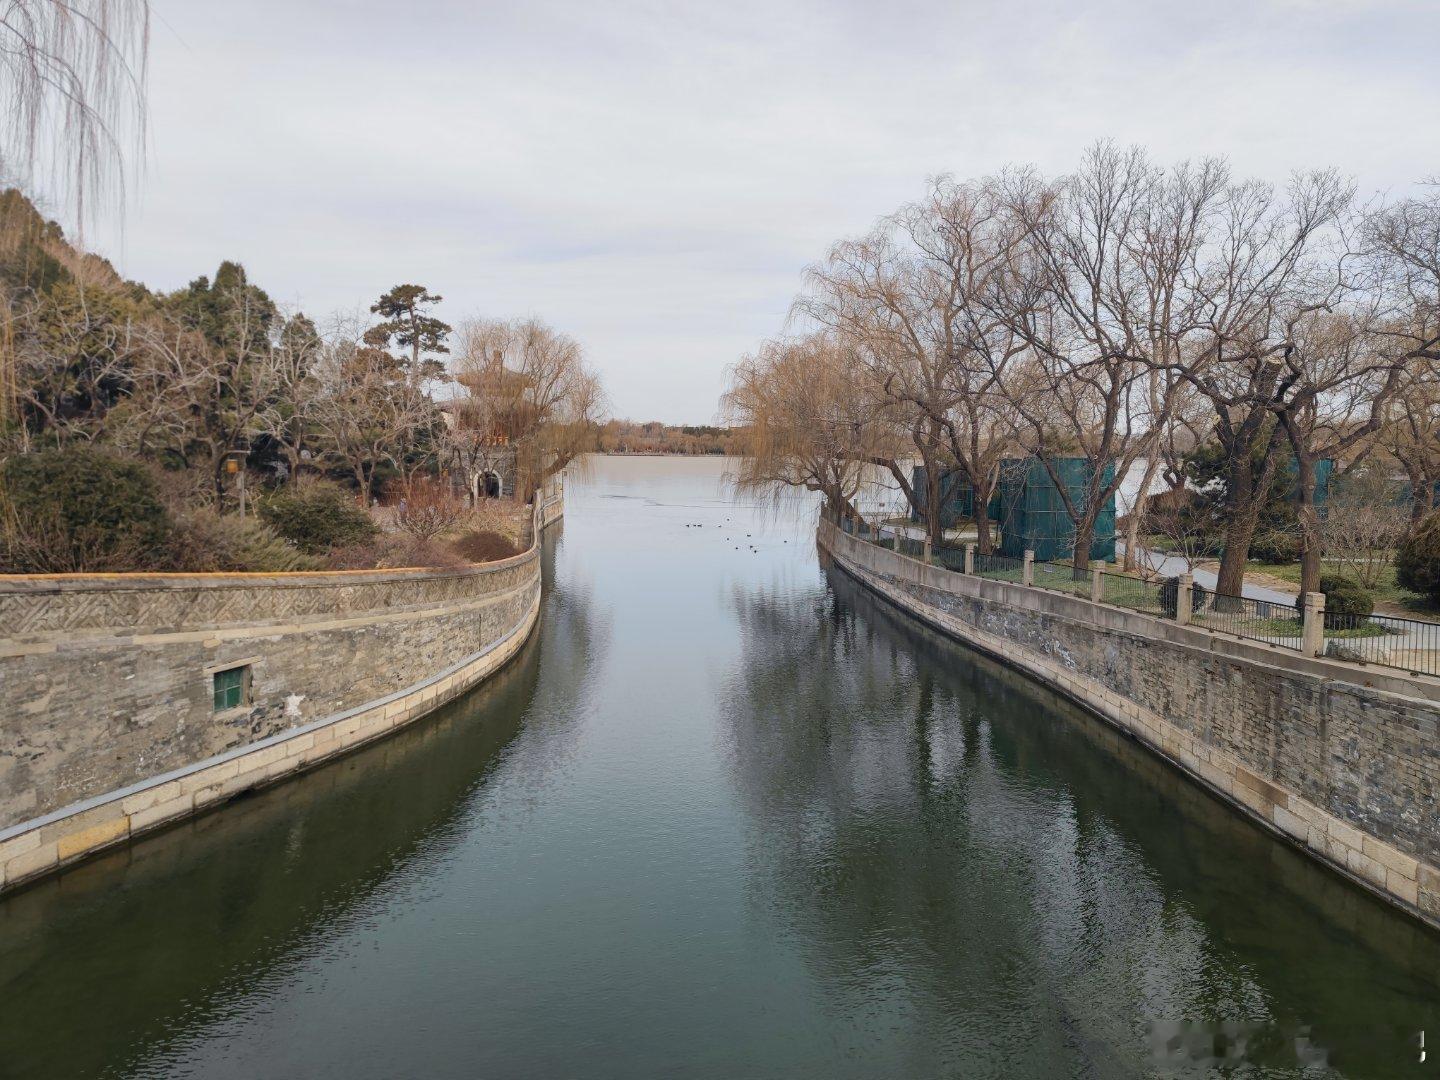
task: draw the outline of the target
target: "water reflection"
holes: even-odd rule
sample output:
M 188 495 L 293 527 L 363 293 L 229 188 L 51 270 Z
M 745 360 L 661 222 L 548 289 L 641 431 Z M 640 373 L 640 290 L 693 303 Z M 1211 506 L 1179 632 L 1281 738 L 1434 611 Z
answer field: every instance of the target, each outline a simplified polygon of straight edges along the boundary
M 1416 1034 L 1435 1024 L 1437 939 L 1246 824 L 1131 743 L 1033 684 L 918 627 L 833 570 L 825 595 L 736 588 L 729 603 L 743 629 L 744 655 L 722 702 L 734 781 L 750 809 L 754 900 L 790 925 L 855 1052 L 882 1042 L 892 1047 L 894 1066 L 921 1075 L 1128 1075 L 1156 1068 L 1202 1069 L 1240 1063 L 1288 1074 L 1410 1075 L 1419 1059 Z

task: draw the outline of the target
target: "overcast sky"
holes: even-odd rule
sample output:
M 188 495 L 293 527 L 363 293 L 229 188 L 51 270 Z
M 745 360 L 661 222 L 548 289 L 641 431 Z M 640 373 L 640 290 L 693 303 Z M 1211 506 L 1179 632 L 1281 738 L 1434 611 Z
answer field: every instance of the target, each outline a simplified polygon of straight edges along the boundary
M 727 365 L 781 326 L 806 264 L 920 192 L 928 175 L 980 175 L 1016 161 L 1064 172 L 1097 137 L 1145 144 L 1160 162 L 1224 153 L 1237 171 L 1283 181 L 1293 168 L 1336 164 L 1367 189 L 1399 192 L 1440 169 L 1440 73 L 1432 50 L 1440 32 L 1440 0 L 891 0 L 887 2 L 518 0 L 514 2 L 153 0 L 150 151 L 119 230 L 107 219 L 87 235 L 126 275 L 168 290 L 235 258 L 277 299 L 317 315 L 357 308 L 397 281 L 419 282 L 444 295 L 443 318 L 537 314 L 580 339 L 606 382 L 614 415 L 695 423 L 713 420 Z

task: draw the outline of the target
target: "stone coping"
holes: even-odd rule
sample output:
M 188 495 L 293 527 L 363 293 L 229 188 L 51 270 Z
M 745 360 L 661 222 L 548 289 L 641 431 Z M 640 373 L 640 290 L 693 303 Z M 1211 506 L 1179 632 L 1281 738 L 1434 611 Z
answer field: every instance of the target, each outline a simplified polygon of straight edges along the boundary
M 536 556 L 534 542 L 527 550 L 506 559 L 454 568 L 397 568 L 353 570 L 270 572 L 158 573 L 154 572 L 32 575 L 0 575 L 0 593 L 52 594 L 91 591 L 214 588 L 238 587 L 249 588 L 271 584 L 282 587 L 332 586 L 338 584 L 373 584 L 459 578 L 492 574 L 522 564 Z

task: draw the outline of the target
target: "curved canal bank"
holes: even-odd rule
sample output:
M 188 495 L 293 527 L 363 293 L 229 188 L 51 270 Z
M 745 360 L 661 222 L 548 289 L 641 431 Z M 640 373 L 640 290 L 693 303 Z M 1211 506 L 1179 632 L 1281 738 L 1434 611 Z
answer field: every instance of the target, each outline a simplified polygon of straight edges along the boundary
M 544 529 L 563 515 L 563 491 L 557 481 L 535 500 L 529 550 L 511 558 L 463 570 L 351 571 L 313 574 L 59 575 L 0 579 L 0 686 L 7 708 L 0 722 L 0 892 L 22 886 L 147 833 L 329 760 L 421 717 L 469 690 L 508 662 L 535 627 L 540 608 L 540 542 Z
M 0 899 L 0 1073 L 22 1077 L 816 1077 L 1255 1075 L 1386 1077 L 1417 1076 L 1420 1030 L 1434 1030 L 1440 948 L 1435 935 L 1263 832 L 1130 740 L 1048 689 L 926 628 L 815 558 L 813 516 L 733 506 L 714 461 L 602 460 L 567 485 L 565 523 L 544 536 L 542 625 L 501 673 L 427 718 L 354 753 Z
M 826 519 L 817 527 L 817 542 L 843 569 L 872 591 L 919 619 L 1039 679 L 1123 730 L 1244 813 L 1323 863 L 1435 928 L 1440 923 L 1440 681 L 1381 672 L 1293 654 L 1055 592 L 945 570 L 849 535 Z

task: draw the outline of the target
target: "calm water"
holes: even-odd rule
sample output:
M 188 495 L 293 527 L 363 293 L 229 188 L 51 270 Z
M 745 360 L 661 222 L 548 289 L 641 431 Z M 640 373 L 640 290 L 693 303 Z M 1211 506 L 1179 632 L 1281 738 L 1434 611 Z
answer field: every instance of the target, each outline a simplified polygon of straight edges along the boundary
M 548 591 L 540 633 L 493 684 L 388 742 L 0 903 L 0 1077 L 1016 1077 L 1436 1075 L 1420 1058 L 1420 1031 L 1440 1037 L 1440 942 L 1257 832 L 1103 727 L 1008 672 L 906 623 L 817 561 L 808 520 L 731 505 L 714 461 L 602 459 L 569 485 L 566 523 L 547 540 Z

